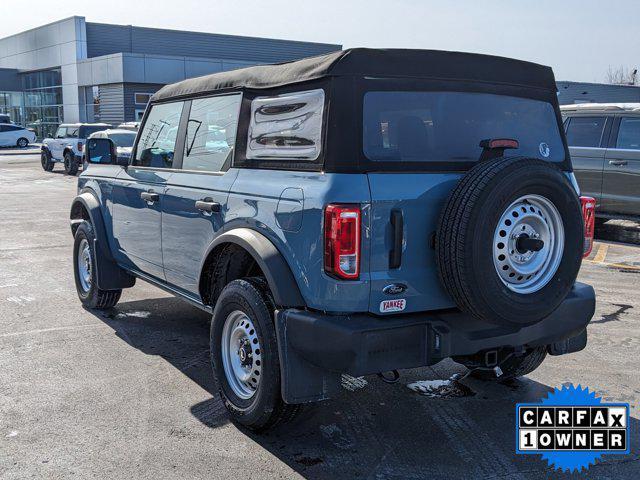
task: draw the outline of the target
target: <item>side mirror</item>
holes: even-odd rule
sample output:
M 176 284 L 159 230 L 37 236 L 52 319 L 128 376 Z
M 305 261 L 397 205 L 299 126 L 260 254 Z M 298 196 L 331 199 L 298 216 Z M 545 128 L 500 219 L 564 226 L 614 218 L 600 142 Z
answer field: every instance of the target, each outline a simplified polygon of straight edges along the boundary
M 97 138 L 93 139 L 89 138 L 86 146 L 87 154 L 87 160 L 89 164 L 118 165 L 124 166 L 128 165 L 128 160 L 124 158 L 122 159 L 118 159 L 116 145 L 111 139 L 105 138 Z

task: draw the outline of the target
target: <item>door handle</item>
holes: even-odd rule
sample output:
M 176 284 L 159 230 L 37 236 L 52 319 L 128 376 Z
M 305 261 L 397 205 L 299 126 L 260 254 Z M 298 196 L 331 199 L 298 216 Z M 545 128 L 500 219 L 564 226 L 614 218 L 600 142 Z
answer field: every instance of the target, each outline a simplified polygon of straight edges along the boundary
M 142 192 L 140 193 L 140 197 L 144 200 L 150 205 L 160 200 L 160 196 L 159 194 L 152 191 L 147 191 L 149 192 Z
M 221 207 L 219 203 L 213 201 L 213 198 L 208 197 L 201 200 L 195 201 L 195 207 L 199 210 L 203 212 L 211 214 L 212 213 L 220 213 Z
M 624 166 L 628 164 L 629 163 L 625 160 L 610 160 L 609 163 L 610 165 L 617 166 Z

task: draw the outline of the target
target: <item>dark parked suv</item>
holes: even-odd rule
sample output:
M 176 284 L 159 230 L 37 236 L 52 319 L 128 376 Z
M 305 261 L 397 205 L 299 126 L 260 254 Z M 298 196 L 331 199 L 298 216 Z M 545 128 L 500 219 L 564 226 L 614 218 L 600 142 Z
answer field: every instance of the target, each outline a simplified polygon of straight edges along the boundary
M 118 157 L 112 140 L 93 137 L 86 150 L 91 167 L 81 174 L 71 213 L 75 280 L 80 301 L 89 308 L 111 308 L 136 279 L 147 281 L 211 313 L 211 360 L 219 391 L 233 419 L 253 429 L 263 429 L 297 414 L 300 404 L 327 399 L 339 392 L 341 374 L 364 375 L 430 365 L 450 356 L 482 378 L 511 378 L 531 372 L 549 355 L 560 355 L 585 348 L 587 327 L 596 307 L 593 288 L 575 281 L 584 254 L 589 252 L 593 229 L 593 199 L 579 198 L 561 121 L 553 73 L 548 67 L 499 57 L 435 51 L 353 49 L 279 65 L 253 67 L 188 80 L 162 88 L 150 101 L 129 160 Z
M 582 192 L 596 199 L 596 219 L 602 221 L 611 218 L 627 218 L 640 219 L 640 103 L 622 104 L 583 104 L 562 106 L 561 111 L 564 118 L 565 129 L 576 177 Z

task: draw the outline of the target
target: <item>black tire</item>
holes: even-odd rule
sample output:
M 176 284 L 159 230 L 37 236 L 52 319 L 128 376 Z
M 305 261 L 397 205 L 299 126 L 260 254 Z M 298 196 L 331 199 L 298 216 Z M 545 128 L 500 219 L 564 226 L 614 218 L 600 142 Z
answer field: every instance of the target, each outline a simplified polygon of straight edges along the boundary
M 542 346 L 526 350 L 521 356 L 512 355 L 500 362 L 499 366 L 502 371 L 501 377 L 496 377 L 495 372 L 490 369 L 476 369 L 470 365 L 464 365 L 471 368 L 470 376 L 483 380 L 495 380 L 500 382 L 507 381 L 526 375 L 532 372 L 540 366 L 546 358 L 547 352 L 546 347 Z
M 75 156 L 72 152 L 68 151 L 64 154 L 64 171 L 69 175 L 75 176 L 77 173 L 79 168 L 78 163 L 75 158 Z
M 93 252 L 95 236 L 92 225 L 87 222 L 82 222 L 77 228 L 74 239 L 73 256 L 73 262 L 75 283 L 78 296 L 83 305 L 87 308 L 94 309 L 107 309 L 111 308 L 117 304 L 120 298 L 122 290 L 103 290 L 98 288 L 93 275 L 96 270 L 95 252 Z M 80 279 L 80 275 L 78 263 L 79 246 L 83 243 L 83 239 L 87 241 L 91 255 L 90 254 L 91 263 L 90 269 L 91 277 L 90 288 L 86 289 L 84 288 Z
M 18 139 L 16 145 L 20 148 L 26 148 L 29 144 L 29 142 L 27 138 L 22 137 Z
M 436 258 L 440 280 L 459 308 L 486 322 L 504 325 L 526 325 L 538 322 L 553 312 L 564 299 L 574 284 L 581 264 L 583 247 L 583 226 L 580 203 L 575 191 L 564 174 L 552 164 L 537 159 L 499 158 L 480 163 L 470 170 L 451 193 L 441 213 L 436 236 Z M 564 246 L 557 270 L 547 283 L 537 291 L 524 294 L 509 289 L 497 273 L 493 257 L 494 233 L 502 215 L 511 203 L 524 195 L 539 195 L 549 200 L 558 211 L 564 230 Z
M 293 419 L 300 411 L 301 406 L 285 404 L 281 396 L 280 368 L 275 328 L 273 320 L 274 305 L 265 282 L 259 278 L 232 280 L 222 291 L 214 309 L 210 335 L 210 343 L 211 361 L 218 391 L 232 420 L 254 431 L 262 431 Z M 234 392 L 225 373 L 222 357 L 222 343 L 224 324 L 231 313 L 239 310 L 250 318 L 256 329 L 261 349 L 261 373 L 258 387 L 250 398 L 244 400 Z
M 41 152 L 41 164 L 44 171 L 48 171 L 49 172 L 53 170 L 54 166 L 54 162 L 52 161 L 50 153 L 45 150 Z

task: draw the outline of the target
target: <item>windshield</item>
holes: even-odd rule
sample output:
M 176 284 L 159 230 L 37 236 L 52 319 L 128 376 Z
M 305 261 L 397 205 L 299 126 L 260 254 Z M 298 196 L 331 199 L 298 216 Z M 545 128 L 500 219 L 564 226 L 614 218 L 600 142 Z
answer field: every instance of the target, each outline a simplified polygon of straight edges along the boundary
M 109 138 L 114 142 L 116 146 L 121 147 L 132 147 L 136 137 L 135 133 L 128 134 L 126 133 L 118 133 L 116 134 L 109 134 Z
M 481 140 L 505 138 L 518 140 L 520 148 L 505 151 L 505 155 L 527 156 L 557 162 L 564 162 L 565 152 L 554 108 L 551 103 L 531 99 L 483 93 L 449 92 L 382 91 L 366 93 L 364 97 L 363 120 L 363 147 L 365 156 L 372 161 L 401 162 L 471 162 L 479 160 L 482 150 L 479 144 Z

